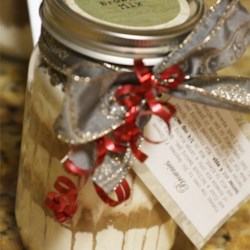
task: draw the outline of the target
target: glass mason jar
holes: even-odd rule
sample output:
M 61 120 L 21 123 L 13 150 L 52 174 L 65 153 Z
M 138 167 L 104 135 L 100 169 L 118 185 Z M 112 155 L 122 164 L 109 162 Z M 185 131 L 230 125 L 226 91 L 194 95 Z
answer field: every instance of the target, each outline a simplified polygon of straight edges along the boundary
M 42 32 L 38 46 L 34 49 L 30 62 L 24 119 L 23 138 L 17 197 L 16 214 L 17 220 L 24 243 L 29 249 L 39 250 L 72 249 L 76 250 L 81 249 L 170 249 L 173 243 L 175 235 L 175 225 L 167 213 L 138 178 L 131 171 L 128 175 L 127 179 L 133 191 L 129 199 L 117 207 L 109 207 L 97 196 L 91 177 L 86 181 L 66 173 L 62 166 L 61 161 L 68 152 L 69 148 L 68 144 L 58 138 L 54 130 L 54 124 L 61 112 L 65 95 L 65 83 L 70 79 L 86 84 L 94 77 L 101 77 L 112 72 L 121 72 L 130 71 L 135 59 L 142 58 L 144 63 L 148 66 L 153 66 L 158 62 L 188 34 L 203 15 L 205 10 L 205 3 L 200 0 L 157 0 L 153 1 L 145 0 L 109 0 L 94 1 L 76 0 L 44 0 L 40 10 L 43 25 Z M 45 206 L 44 201 L 48 192 L 54 189 L 53 184 L 56 178 L 62 175 L 66 176 L 74 182 L 78 182 L 82 186 L 78 200 L 78 211 L 70 222 L 61 224 L 55 220 L 50 210 Z M 103 86 L 93 85 L 88 95 L 82 99 L 82 103 L 92 109 L 93 101 L 100 93 L 101 89 L 105 84 L 104 80 Z

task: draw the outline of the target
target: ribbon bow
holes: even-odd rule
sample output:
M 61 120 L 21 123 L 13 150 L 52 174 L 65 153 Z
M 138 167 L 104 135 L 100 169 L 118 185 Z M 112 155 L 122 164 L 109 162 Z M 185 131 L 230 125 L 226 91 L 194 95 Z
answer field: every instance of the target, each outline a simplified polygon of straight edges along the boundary
M 144 137 L 140 127 L 139 118 L 146 115 L 156 115 L 166 122 L 165 123 L 170 128 L 169 121 L 176 111 L 174 107 L 169 103 L 165 101 L 160 101 L 156 99 L 165 91 L 177 87 L 184 79 L 184 75 L 178 66 L 173 66 L 164 72 L 159 80 L 154 77 L 154 76 L 143 63 L 142 60 L 136 60 L 134 64 L 134 69 L 140 85 L 128 84 L 120 86 L 116 91 L 114 95 L 118 104 L 126 108 L 125 121 L 126 122 L 112 132 L 113 141 L 106 134 L 102 139 L 107 150 L 111 152 L 118 153 L 126 151 L 129 145 L 135 157 L 142 162 L 146 161 L 147 156 L 138 149 L 137 143 L 140 136 Z M 167 84 L 161 84 L 162 81 L 171 78 L 172 81 Z
M 143 162 L 147 157 L 140 149 L 140 140 L 143 136 L 143 128 L 152 115 L 157 115 L 169 126 L 169 121 L 176 111 L 174 106 L 158 97 L 166 94 L 181 98 L 221 107 L 242 111 L 250 113 L 250 79 L 241 77 L 219 77 L 215 75 L 216 71 L 235 62 L 242 56 L 250 41 L 250 15 L 237 0 L 224 0 L 218 2 L 215 7 L 210 9 L 200 22 L 181 44 L 158 64 L 150 70 L 143 65 L 143 60 L 135 60 L 134 71 L 129 72 L 109 70 L 102 65 L 98 65 L 99 70 L 91 76 L 91 80 L 81 85 L 73 71 L 65 88 L 66 92 L 63 111 L 56 121 L 55 126 L 58 138 L 69 144 L 72 148 L 68 154 L 64 163 L 66 170 L 76 175 L 91 175 L 96 191 L 105 203 L 111 206 L 115 206 L 128 199 L 130 194 L 130 188 L 125 178 L 130 168 L 132 156 L 133 155 Z M 63 222 L 71 218 L 76 210 L 77 188 L 72 182 L 60 177 L 55 187 L 60 194 L 50 193 L 45 204 L 53 210 L 58 221 Z M 114 190 L 118 200 L 113 200 L 109 195 Z M 58 188 L 58 182 L 66 185 L 67 189 Z

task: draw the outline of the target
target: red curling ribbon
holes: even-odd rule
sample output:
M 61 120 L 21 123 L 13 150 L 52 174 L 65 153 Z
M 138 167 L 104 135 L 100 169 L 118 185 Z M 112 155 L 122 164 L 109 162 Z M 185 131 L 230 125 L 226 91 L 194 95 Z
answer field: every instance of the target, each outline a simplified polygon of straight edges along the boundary
M 134 155 L 139 161 L 144 162 L 148 157 L 147 155 L 140 150 L 139 149 L 137 143 L 137 142 L 139 138 L 139 136 L 135 137 L 133 137 L 130 146 L 131 144 L 131 149 Z
M 124 152 L 126 149 L 126 147 L 117 145 L 115 142 L 116 141 L 111 140 L 108 136 L 104 136 L 103 138 L 105 143 L 105 149 L 111 152 L 120 153 Z
M 118 88 L 115 94 L 116 99 L 119 104 L 125 106 L 127 109 L 125 124 L 122 125 L 114 131 L 114 144 L 129 144 L 135 157 L 141 161 L 145 161 L 147 157 L 144 153 L 139 150 L 137 146 L 137 141 L 140 136 L 144 137 L 140 129 L 136 124 L 138 118 L 143 115 L 155 115 L 161 118 L 165 122 L 169 129 L 170 129 L 169 121 L 176 112 L 176 110 L 174 106 L 167 102 L 157 100 L 157 94 L 160 94 L 164 91 L 175 88 L 185 79 L 185 75 L 177 65 L 174 65 L 164 71 L 159 80 L 155 78 L 155 77 L 143 63 L 142 60 L 135 60 L 134 65 L 134 69 L 137 77 L 141 85 L 126 84 Z M 140 105 L 144 99 L 148 105 L 149 110 L 140 111 Z M 166 79 L 172 79 L 169 83 L 163 85 L 161 82 Z
M 97 157 L 95 165 L 90 168 L 91 169 L 85 170 L 80 168 L 74 164 L 71 160 L 67 159 L 65 160 L 64 164 L 64 168 L 67 173 L 74 175 L 88 175 L 94 172 L 96 168 L 100 165 L 101 165 L 105 158 L 106 154 L 106 149 L 104 145 L 105 145 L 104 138 L 100 138 L 102 139 L 97 140 L 96 145 Z
M 162 119 L 167 125 L 170 128 L 169 122 L 173 115 L 175 114 L 176 110 L 174 106 L 169 103 L 165 102 L 160 102 L 156 100 L 154 95 L 151 90 L 151 92 L 146 93 L 146 99 L 151 111 L 152 116 L 153 115 L 156 115 Z
M 76 166 L 71 160 L 67 159 L 64 163 L 64 168 L 67 173 L 74 175 L 84 175 L 85 173 L 85 171 L 77 167 Z
M 135 157 L 142 162 L 143 162 L 146 160 L 147 156 L 138 148 L 137 144 L 140 134 L 141 136 L 141 132 L 140 130 L 135 123 L 131 122 L 130 123 L 122 125 L 120 128 L 115 131 L 115 140 L 119 142 L 120 143 L 126 143 L 128 148 L 129 145 Z
M 114 207 L 122 203 L 127 200 L 130 196 L 130 188 L 128 182 L 127 183 L 126 179 L 123 179 L 119 186 L 117 187 L 115 191 L 117 198 L 117 200 L 115 200 L 108 196 L 106 192 L 99 186 L 95 183 L 94 184 L 96 191 L 100 198 L 108 205 L 112 207 Z
M 153 77 L 152 73 L 149 72 L 148 68 L 144 65 L 142 60 L 140 59 L 136 59 L 134 62 L 134 68 L 136 75 L 141 84 L 148 82 L 152 80 L 152 75 Z
M 172 89 L 176 88 L 179 84 L 183 82 L 185 78 L 185 74 L 183 72 L 177 65 L 174 65 L 169 68 L 166 69 L 161 76 L 159 81 L 163 81 L 165 79 L 169 79 L 169 78 L 173 79 L 173 81 L 169 83 L 164 87 L 167 89 Z
M 76 212 L 77 210 L 77 201 L 78 191 L 76 185 L 68 178 L 63 176 L 59 176 L 56 180 L 54 186 L 58 193 L 54 192 L 49 192 L 45 201 L 45 205 L 50 209 L 52 210 L 54 214 L 57 221 L 61 223 L 65 222 L 70 220 Z

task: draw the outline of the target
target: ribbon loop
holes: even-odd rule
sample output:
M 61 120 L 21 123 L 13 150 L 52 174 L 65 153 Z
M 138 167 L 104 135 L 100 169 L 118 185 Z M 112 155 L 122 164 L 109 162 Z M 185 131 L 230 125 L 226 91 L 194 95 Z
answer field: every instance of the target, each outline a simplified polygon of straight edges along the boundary
M 177 65 L 173 65 L 165 70 L 162 74 L 159 80 L 160 81 L 165 81 L 163 80 L 168 79 L 172 80 L 164 87 L 169 90 L 176 88 L 179 84 L 183 82 L 185 78 L 185 75 L 181 69 Z
M 129 185 L 126 180 L 124 178 L 120 185 L 116 188 L 115 192 L 117 197 L 117 200 L 115 200 L 108 196 L 104 190 L 96 184 L 94 182 L 94 186 L 96 190 L 96 191 L 99 196 L 104 202 L 105 203 L 110 206 L 113 207 L 117 206 L 127 200 L 130 196 L 130 189 Z
M 56 220 L 62 223 L 70 220 L 77 210 L 77 198 L 78 192 L 77 188 L 73 182 L 68 178 L 63 176 L 59 176 L 56 180 L 54 186 L 58 193 L 54 192 L 49 192 L 45 201 L 45 205 L 54 212 L 54 213 Z

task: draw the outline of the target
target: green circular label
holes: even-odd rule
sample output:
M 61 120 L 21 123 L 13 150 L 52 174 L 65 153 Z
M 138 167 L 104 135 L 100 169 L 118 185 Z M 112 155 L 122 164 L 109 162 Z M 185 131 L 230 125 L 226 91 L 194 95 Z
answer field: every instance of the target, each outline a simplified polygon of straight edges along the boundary
M 104 21 L 115 24 L 124 26 L 141 27 L 154 26 L 164 24 L 170 22 L 178 16 L 180 12 L 180 5 L 179 0 L 75 0 L 75 2 L 81 10 L 91 16 Z

